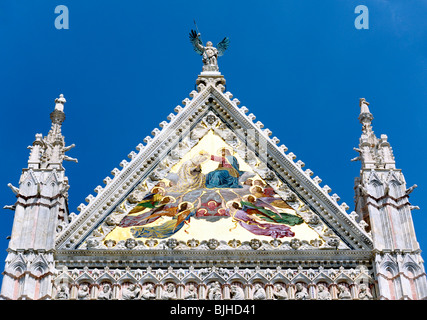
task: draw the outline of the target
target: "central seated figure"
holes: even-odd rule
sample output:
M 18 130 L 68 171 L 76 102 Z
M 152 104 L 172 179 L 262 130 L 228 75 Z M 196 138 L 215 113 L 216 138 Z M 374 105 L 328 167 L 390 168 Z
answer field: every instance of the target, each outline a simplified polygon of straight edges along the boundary
M 238 161 L 231 153 L 229 149 L 223 147 L 218 150 L 217 153 L 220 156 L 211 155 L 211 160 L 219 162 L 217 169 L 211 172 L 206 175 L 206 188 L 243 188 L 239 183 L 239 178 L 244 172 L 239 170 L 239 165 Z

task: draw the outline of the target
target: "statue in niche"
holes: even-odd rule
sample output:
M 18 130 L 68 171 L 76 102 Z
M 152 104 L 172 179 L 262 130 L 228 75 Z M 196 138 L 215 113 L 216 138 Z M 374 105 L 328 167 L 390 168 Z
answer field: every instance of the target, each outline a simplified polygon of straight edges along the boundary
M 243 289 L 240 286 L 236 285 L 232 285 L 231 288 L 230 292 L 231 296 L 231 300 L 244 300 L 245 298 Z
M 154 287 L 153 284 L 149 283 L 143 289 L 141 293 L 141 300 L 151 300 L 156 298 L 156 295 L 154 291 Z
M 98 296 L 98 300 L 111 300 L 112 296 L 112 291 L 111 286 L 107 283 L 102 285 L 102 289 Z
M 253 300 L 265 300 L 266 298 L 266 293 L 264 288 L 258 283 L 254 286 Z
M 56 300 L 68 300 L 69 298 L 69 290 L 68 285 L 64 284 L 61 284 L 59 287 L 59 289 L 55 297 Z
M 129 286 L 123 289 L 122 295 L 122 299 L 125 300 L 135 300 L 139 299 L 139 295 L 141 290 L 136 284 L 130 284 Z
M 81 300 L 86 300 L 90 298 L 90 293 L 89 288 L 87 284 L 83 284 L 79 287 L 78 294 L 78 299 Z
M 186 293 L 185 294 L 184 299 L 187 300 L 196 300 L 198 299 L 198 295 L 195 287 L 194 284 L 190 284 Z
M 341 284 L 342 285 L 338 285 L 339 294 L 338 295 L 338 299 L 341 300 L 351 300 L 351 294 L 349 290 L 346 286 Z
M 365 284 L 361 284 L 359 287 L 359 291 L 358 298 L 361 300 L 372 300 L 373 298 L 372 294 L 371 294 L 370 290 Z
M 220 285 L 218 281 L 215 281 L 208 286 L 207 295 L 208 299 L 211 300 L 221 300 L 222 298 L 221 286 Z
M 297 283 L 295 289 L 296 287 L 295 299 L 298 300 L 307 300 L 308 298 L 308 294 L 307 290 L 301 283 Z
M 317 299 L 320 300 L 330 300 L 332 299 L 331 295 L 325 286 L 321 284 L 318 285 L 318 290 Z
M 288 299 L 288 295 L 285 288 L 280 284 L 277 284 L 274 286 L 273 297 L 276 300 L 286 300 Z
M 166 288 L 166 290 L 167 291 L 163 292 L 162 297 L 163 300 L 176 300 L 177 298 L 176 293 L 176 289 L 174 284 L 173 283 L 169 283 Z

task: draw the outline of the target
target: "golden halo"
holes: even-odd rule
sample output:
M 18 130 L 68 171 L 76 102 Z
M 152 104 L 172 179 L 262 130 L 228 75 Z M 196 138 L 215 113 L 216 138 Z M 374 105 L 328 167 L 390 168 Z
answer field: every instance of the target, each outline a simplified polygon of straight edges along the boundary
M 254 191 L 254 189 L 259 188 L 260 188 L 262 193 L 264 190 L 264 188 L 258 185 L 256 185 L 251 187 L 250 186 L 249 191 L 252 193 L 256 193 L 256 191 Z
M 239 206 L 240 208 L 240 204 L 239 202 L 234 200 L 231 200 L 227 202 L 226 205 L 227 208 L 231 208 L 233 203 L 237 203 Z
M 163 201 L 163 199 L 168 198 L 170 199 L 170 201 L 166 203 L 175 203 L 176 201 L 176 199 L 172 196 L 166 195 L 168 196 L 164 196 L 161 201 Z
M 186 203 L 188 207 L 187 208 L 186 210 L 192 209 L 194 206 L 191 202 L 185 201 L 181 202 L 180 202 L 178 206 L 178 209 L 180 209 L 183 204 Z
M 243 195 L 243 200 L 246 202 L 251 202 L 247 199 L 250 197 L 253 197 L 254 198 L 254 202 L 257 198 L 257 197 L 251 194 L 249 194 L 244 196 Z
M 165 193 L 165 189 L 162 187 L 156 186 L 152 188 L 151 193 L 159 193 L 157 192 L 159 191 L 155 192 L 156 189 L 161 190 Z
M 260 181 L 262 185 L 260 187 L 264 188 L 267 184 L 262 180 L 258 178 L 254 179 L 253 180 L 253 185 L 256 185 L 254 184 L 256 181 Z

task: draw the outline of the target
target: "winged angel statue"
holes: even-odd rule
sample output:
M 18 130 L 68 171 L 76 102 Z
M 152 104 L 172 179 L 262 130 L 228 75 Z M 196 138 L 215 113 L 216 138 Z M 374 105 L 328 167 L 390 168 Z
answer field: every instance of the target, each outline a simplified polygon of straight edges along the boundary
M 224 36 L 224 39 L 218 43 L 216 47 L 213 47 L 212 41 L 208 41 L 204 47 L 201 38 L 201 34 L 196 32 L 195 30 L 191 30 L 189 37 L 192 44 L 194 48 L 194 51 L 203 57 L 202 61 L 204 65 L 203 67 L 203 71 L 219 71 L 217 60 L 219 56 L 222 56 L 229 45 L 229 38 Z

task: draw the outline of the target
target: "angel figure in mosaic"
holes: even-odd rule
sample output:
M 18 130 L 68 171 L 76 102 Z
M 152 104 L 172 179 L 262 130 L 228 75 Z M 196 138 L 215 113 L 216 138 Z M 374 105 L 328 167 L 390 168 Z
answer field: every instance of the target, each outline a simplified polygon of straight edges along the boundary
M 171 216 L 173 218 L 159 225 L 155 226 L 139 227 L 131 228 L 131 234 L 136 238 L 151 238 L 164 239 L 169 237 L 173 235 L 183 228 L 185 224 L 189 224 L 190 218 L 195 215 L 194 204 L 188 202 L 184 202 L 179 205 L 176 214 L 172 212 L 168 214 L 164 214 L 164 216 Z M 200 205 L 200 198 L 195 201 L 199 201 L 197 207 L 201 206 Z
M 144 210 L 147 208 L 155 208 L 159 206 L 168 202 L 169 202 L 170 198 L 166 198 L 165 195 L 166 193 L 164 188 L 155 186 L 151 191 L 151 192 L 144 196 L 144 198 L 128 213 L 131 214 L 136 213 Z
M 164 205 L 155 208 L 151 210 L 135 216 L 127 216 L 121 220 L 119 226 L 122 227 L 143 226 L 154 222 L 161 217 L 166 217 L 183 216 L 193 209 L 193 204 L 186 201 L 177 204 L 174 202 L 170 202 Z
M 233 219 L 237 228 L 238 224 L 239 225 L 248 231 L 256 235 L 270 236 L 274 238 L 293 237 L 295 234 L 288 225 L 281 224 L 267 223 L 266 221 L 256 215 L 245 212 L 239 203 L 235 201 L 231 201 L 227 204 L 227 208 L 228 213 Z
M 284 212 L 280 212 L 268 203 L 261 200 L 252 195 L 247 195 L 242 198 L 242 201 L 240 201 L 240 205 L 243 211 L 250 215 L 253 215 L 267 222 L 272 222 L 282 224 L 286 224 L 292 226 L 301 224 L 305 221 L 302 218 L 296 215 Z M 284 201 L 282 200 L 276 200 L 279 201 Z
M 172 216 L 177 210 L 179 205 L 175 204 L 177 199 L 171 196 L 162 196 L 157 193 L 150 193 L 128 213 L 130 214 L 126 216 L 119 222 L 119 227 L 124 227 L 139 226 L 151 223 L 157 220 L 162 215 L 157 213 L 163 212 L 163 215 L 168 215 L 164 212 L 171 212 Z M 136 215 L 131 215 L 131 214 L 146 210 L 148 208 L 152 210 Z

